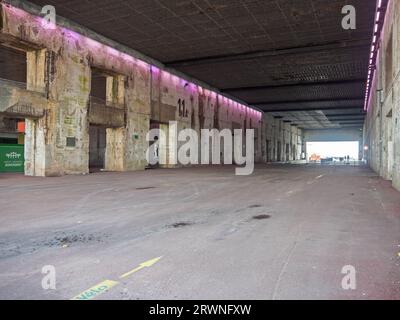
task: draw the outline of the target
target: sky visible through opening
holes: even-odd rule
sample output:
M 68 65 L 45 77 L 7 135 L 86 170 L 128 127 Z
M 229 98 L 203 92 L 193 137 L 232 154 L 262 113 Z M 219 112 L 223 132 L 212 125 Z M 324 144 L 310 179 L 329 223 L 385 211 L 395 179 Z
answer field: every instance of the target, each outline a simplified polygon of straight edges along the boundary
M 322 158 L 339 157 L 343 157 L 350 156 L 351 159 L 358 159 L 359 155 L 359 141 L 349 141 L 345 142 L 307 142 L 307 154 L 308 160 L 312 155 L 316 155 Z

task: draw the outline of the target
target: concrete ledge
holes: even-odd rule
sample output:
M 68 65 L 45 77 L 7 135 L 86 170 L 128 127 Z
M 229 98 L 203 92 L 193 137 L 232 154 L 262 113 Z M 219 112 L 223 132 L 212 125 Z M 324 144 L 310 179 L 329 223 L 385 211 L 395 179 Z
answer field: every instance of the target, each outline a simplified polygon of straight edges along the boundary
M 4 80 L 0 80 L 0 113 L 7 115 L 15 116 L 20 117 L 24 117 L 39 118 L 44 116 L 45 112 L 44 106 L 47 106 L 48 101 L 44 95 L 44 94 L 23 89 Z

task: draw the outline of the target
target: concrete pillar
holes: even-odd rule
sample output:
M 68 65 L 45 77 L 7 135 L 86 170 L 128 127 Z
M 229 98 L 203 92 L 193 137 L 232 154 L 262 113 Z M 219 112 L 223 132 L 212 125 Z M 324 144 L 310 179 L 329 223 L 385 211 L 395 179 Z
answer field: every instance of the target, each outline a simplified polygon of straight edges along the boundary
M 46 176 L 46 159 L 47 155 L 46 146 L 46 137 L 49 132 L 48 119 L 51 115 L 47 111 L 44 118 L 36 119 L 27 118 L 25 121 L 26 122 L 25 153 L 25 174 L 29 176 Z M 46 50 L 33 50 L 27 52 L 27 90 L 36 92 L 45 93 L 45 77 L 46 55 Z
M 106 95 L 107 103 L 111 103 L 111 104 L 123 106 L 125 103 L 125 87 L 126 77 L 122 75 L 117 75 L 113 76 L 108 76 L 106 80 L 107 84 L 106 85 Z
M 27 58 L 27 90 L 34 91 L 42 93 L 45 93 L 45 89 L 46 87 L 45 82 L 46 60 L 46 48 L 41 50 L 34 50 L 26 52 Z
M 26 128 L 25 147 L 25 174 L 29 176 L 45 176 L 45 151 L 44 134 L 44 130 L 41 130 L 42 124 L 40 120 L 26 119 L 25 124 Z
M 125 171 L 126 163 L 125 164 L 127 142 L 127 131 L 125 127 L 119 128 L 107 128 L 106 133 L 105 169 L 107 171 Z M 114 75 L 112 76 L 108 76 L 106 80 L 106 103 L 111 106 L 125 108 L 125 87 L 126 77 L 122 75 Z
M 172 168 L 177 167 L 173 160 L 177 157 L 176 151 L 171 143 L 172 140 L 177 139 L 176 134 L 172 129 L 170 133 L 169 126 L 170 125 L 164 124 L 160 124 L 160 129 L 164 134 L 164 138 L 166 139 L 160 139 L 159 151 L 159 155 L 160 159 L 164 159 L 165 163 L 161 163 L 160 166 L 162 168 Z
M 146 140 L 146 136 L 150 129 L 151 99 L 150 66 L 136 66 L 131 71 L 132 73 L 127 77 L 114 77 L 111 88 L 107 94 L 108 97 L 112 96 L 114 103 L 120 104 L 124 98 L 126 124 L 124 128 L 107 129 L 107 144 L 106 159 L 110 159 L 106 163 L 106 169 L 112 171 L 127 171 L 144 170 L 147 165 L 146 152 L 150 144 Z M 116 157 L 115 161 L 111 161 L 111 157 Z M 116 143 L 118 146 L 111 146 Z M 111 83 L 110 79 L 107 83 Z
M 57 55 L 54 59 L 54 63 L 53 72 L 49 72 L 49 99 L 56 102 L 54 113 L 55 113 L 54 120 L 51 125 L 53 133 L 50 137 L 49 144 L 51 148 L 52 161 L 54 166 L 54 171 L 59 171 L 59 174 L 89 174 L 89 130 L 88 111 L 91 80 L 91 68 L 88 61 L 84 59 L 77 59 L 74 54 L 76 48 L 72 42 L 73 47 L 64 47 L 65 52 L 61 55 Z
M 396 101 L 396 103 L 395 107 L 393 111 L 393 118 L 394 116 L 393 123 L 393 167 L 392 176 L 393 186 L 398 190 L 400 190 L 400 99 Z
M 126 138 L 126 132 L 125 128 L 108 128 L 106 131 L 106 142 L 105 167 L 105 171 L 125 171 L 125 166 L 126 142 L 125 144 Z

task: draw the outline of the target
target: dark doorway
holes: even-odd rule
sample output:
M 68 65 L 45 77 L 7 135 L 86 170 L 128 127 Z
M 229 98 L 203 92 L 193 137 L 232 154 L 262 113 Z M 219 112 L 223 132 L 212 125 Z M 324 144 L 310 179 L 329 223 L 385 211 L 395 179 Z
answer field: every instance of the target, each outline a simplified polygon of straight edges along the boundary
M 289 161 L 290 161 L 290 145 L 288 144 L 286 144 L 286 150 L 285 155 L 286 153 L 286 159 L 284 160 Z
M 292 160 L 294 160 L 294 162 L 297 158 L 297 149 L 296 145 L 293 144 L 292 147 Z
M 278 141 L 277 144 L 277 162 L 280 162 L 281 160 L 281 142 Z
M 160 122 L 151 120 L 150 123 L 150 130 L 154 130 L 159 132 L 150 138 L 154 140 L 149 142 L 149 149 L 152 153 L 148 155 L 151 159 L 151 161 L 159 161 L 160 159 L 160 146 L 161 132 L 160 134 L 161 127 L 160 129 L 161 124 Z M 155 163 L 150 163 L 148 164 L 147 169 L 154 169 L 159 168 L 159 162 Z
M 99 172 L 105 168 L 105 162 L 106 140 L 106 128 L 102 126 L 90 125 L 89 140 L 89 166 L 90 172 Z

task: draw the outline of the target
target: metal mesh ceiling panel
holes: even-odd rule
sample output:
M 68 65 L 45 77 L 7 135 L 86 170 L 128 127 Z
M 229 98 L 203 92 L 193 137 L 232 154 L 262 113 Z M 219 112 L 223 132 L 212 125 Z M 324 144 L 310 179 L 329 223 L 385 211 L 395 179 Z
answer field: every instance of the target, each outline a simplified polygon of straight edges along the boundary
M 76 22 L 114 40 L 146 54 L 170 66 L 211 84 L 251 103 L 255 103 L 281 100 L 323 100 L 319 108 L 341 106 L 343 98 L 356 98 L 363 95 L 367 73 L 369 48 L 371 40 L 376 0 L 354 0 L 350 3 L 357 8 L 357 30 L 345 30 L 341 27 L 343 0 L 157 0 L 73 0 L 67 2 L 63 0 L 32 0 L 37 5 L 55 5 L 58 14 Z M 316 108 L 315 102 L 297 104 L 306 108 Z M 265 87 L 259 90 L 236 90 L 254 86 Z M 291 84 L 291 87 L 276 89 L 268 87 Z M 361 81 L 357 83 L 347 82 L 352 79 Z M 315 86 L 301 86 L 314 82 Z M 359 107 L 350 103 L 349 107 Z M 271 105 L 266 108 L 259 106 L 268 111 Z

